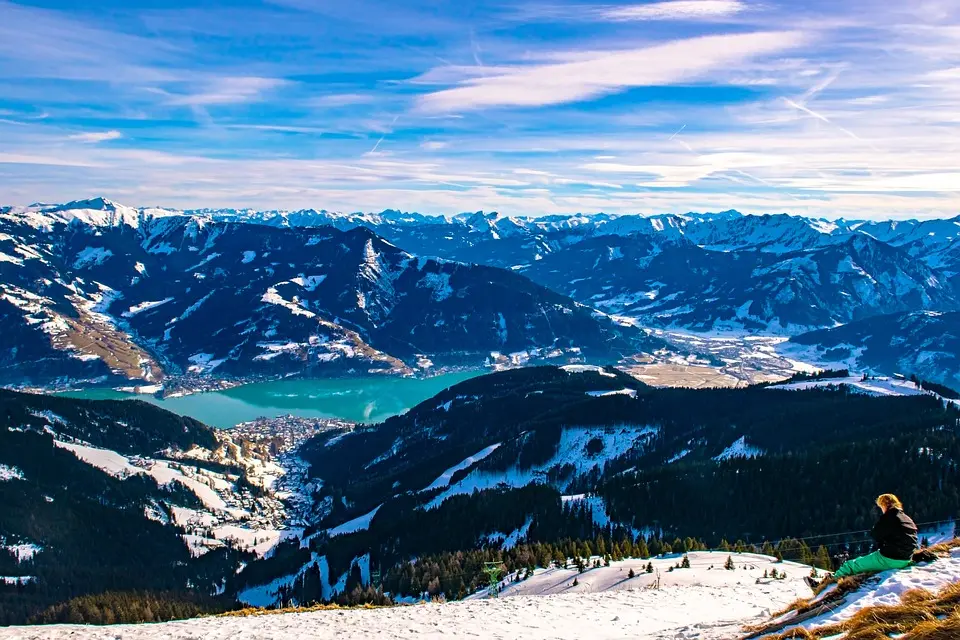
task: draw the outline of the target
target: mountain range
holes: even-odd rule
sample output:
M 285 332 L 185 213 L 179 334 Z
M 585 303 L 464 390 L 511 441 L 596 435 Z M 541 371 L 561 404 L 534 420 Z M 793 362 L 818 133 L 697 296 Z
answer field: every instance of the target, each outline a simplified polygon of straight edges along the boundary
M 538 361 L 616 362 L 620 357 L 673 349 L 639 327 L 695 332 L 785 335 L 808 347 L 821 335 L 828 341 L 804 352 L 825 365 L 836 351 L 822 330 L 868 321 L 873 334 L 920 331 L 920 323 L 902 323 L 903 314 L 936 314 L 947 327 L 960 311 L 960 218 L 917 221 L 826 220 L 781 214 L 586 215 L 522 217 L 480 212 L 438 217 L 390 210 L 378 213 L 132 208 L 99 198 L 66 204 L 0 208 L 0 315 L 7 330 L 0 339 L 0 363 L 21 367 L 20 382 L 39 384 L 117 376 L 155 382 L 167 374 L 225 377 L 371 371 L 408 373 L 446 366 Z M 930 349 L 930 339 L 901 334 L 874 357 L 860 357 L 861 364 L 879 373 L 907 372 L 954 385 L 960 364 L 949 349 Z M 864 335 L 848 345 L 865 353 L 880 347 Z
M 82 204 L 0 213 L 0 320 L 6 330 L 0 340 L 1 381 L 10 384 L 46 384 L 66 379 L 130 378 L 156 383 L 171 374 L 227 377 L 382 372 L 408 374 L 441 366 L 479 366 L 496 361 L 500 354 L 522 353 L 525 360 L 611 360 L 667 346 L 638 328 L 574 301 L 507 269 L 413 256 L 362 226 L 343 231 L 330 226 L 283 228 L 196 216 L 131 209 L 102 200 Z

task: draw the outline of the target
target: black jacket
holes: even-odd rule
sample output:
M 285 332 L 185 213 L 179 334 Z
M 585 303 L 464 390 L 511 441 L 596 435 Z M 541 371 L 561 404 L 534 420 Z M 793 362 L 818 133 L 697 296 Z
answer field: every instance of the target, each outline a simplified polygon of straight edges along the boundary
M 877 543 L 878 550 L 885 557 L 896 560 L 910 560 L 918 546 L 917 527 L 911 518 L 902 511 L 895 508 L 889 508 L 880 518 L 871 531 L 871 535 Z

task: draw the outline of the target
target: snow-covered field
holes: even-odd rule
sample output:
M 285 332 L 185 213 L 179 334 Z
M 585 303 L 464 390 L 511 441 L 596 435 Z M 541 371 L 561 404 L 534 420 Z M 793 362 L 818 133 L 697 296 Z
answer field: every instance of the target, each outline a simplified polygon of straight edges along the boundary
M 840 385 L 847 385 L 854 391 L 870 395 L 880 396 L 891 395 L 920 395 L 925 393 L 912 382 L 895 378 L 875 376 L 863 381 L 862 376 L 850 376 L 852 377 L 829 378 L 776 385 L 767 388 L 774 389 L 800 390 L 821 387 Z
M 539 640 L 566 638 L 612 639 L 617 638 L 649 639 L 674 638 L 713 640 L 738 636 L 742 625 L 761 621 L 800 596 L 811 595 L 801 579 L 810 569 L 794 563 L 776 563 L 772 558 L 751 554 L 732 554 L 737 569 L 725 570 L 723 566 L 728 554 L 720 552 L 690 553 L 691 569 L 667 570 L 681 560 L 679 556 L 651 560 L 656 571 L 651 574 L 642 573 L 648 561 L 627 560 L 579 574 L 574 570 L 541 570 L 528 580 L 509 586 L 499 599 L 474 599 L 461 602 L 422 604 L 375 610 L 340 610 L 235 618 L 209 618 L 160 624 L 93 627 L 68 625 L 0 629 L 0 640 L 142 640 L 158 638 L 169 640 L 231 640 L 242 637 L 269 640 L 286 640 L 294 638 L 380 639 L 435 638 L 481 638 Z M 775 568 L 788 574 L 785 580 L 763 579 L 764 572 Z M 631 567 L 638 577 L 627 578 Z M 659 571 L 660 588 L 654 587 Z
M 688 554 L 691 568 L 669 570 L 682 561 L 682 554 L 669 554 L 664 557 L 648 559 L 630 559 L 611 563 L 610 567 L 591 568 L 580 574 L 575 568 L 565 569 L 553 568 L 537 570 L 531 578 L 518 582 L 507 582 L 499 597 L 558 595 L 576 593 L 596 593 L 627 590 L 652 590 L 659 580 L 660 588 L 692 589 L 709 588 L 721 589 L 746 585 L 775 587 L 770 593 L 784 590 L 790 594 L 809 595 L 809 591 L 801 579 L 810 573 L 810 566 L 790 562 L 777 562 L 772 557 L 748 553 L 733 554 L 717 551 L 701 551 Z M 788 574 L 785 580 L 764 579 L 763 574 L 774 571 Z M 736 569 L 727 571 L 723 565 L 728 557 L 733 558 Z M 647 564 L 652 565 L 653 573 L 646 573 Z M 628 577 L 631 569 L 636 573 L 634 578 Z
M 158 624 L 97 627 L 72 625 L 0 628 L 0 640 L 232 640 L 237 637 L 273 640 L 336 638 L 350 640 L 375 637 L 390 640 L 421 638 L 476 638 L 542 640 L 559 638 L 719 640 L 742 637 L 742 626 L 767 621 L 771 612 L 811 593 L 801 579 L 810 568 L 754 554 L 732 554 L 736 570 L 723 569 L 727 552 L 698 552 L 689 554 L 692 568 L 667 571 L 681 559 L 677 556 L 653 559 L 654 574 L 645 573 L 646 560 L 627 560 L 579 574 L 575 570 L 539 569 L 533 577 L 505 588 L 499 599 L 476 597 L 460 602 L 419 604 L 383 609 L 328 610 L 309 613 L 200 619 Z M 950 583 L 960 581 L 960 549 L 955 549 L 949 557 L 930 564 L 882 574 L 848 597 L 843 605 L 802 625 L 809 628 L 846 620 L 865 607 L 896 604 L 905 591 L 920 588 L 935 592 Z M 787 574 L 785 580 L 762 578 L 773 569 Z M 627 578 L 631 568 L 637 577 Z

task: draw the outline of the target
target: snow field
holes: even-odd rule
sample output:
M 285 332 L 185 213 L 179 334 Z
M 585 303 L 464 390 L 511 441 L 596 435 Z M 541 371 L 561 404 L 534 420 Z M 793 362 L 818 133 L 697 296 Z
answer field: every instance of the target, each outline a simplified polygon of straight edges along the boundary
M 799 594 L 809 596 L 809 590 L 801 580 L 811 572 L 809 566 L 791 562 L 776 562 L 775 558 L 758 554 L 705 551 L 688 553 L 691 569 L 669 569 L 682 561 L 682 553 L 647 559 L 629 559 L 611 563 L 611 567 L 589 568 L 582 574 L 571 564 L 569 569 L 551 568 L 537 569 L 531 578 L 517 583 L 505 581 L 500 597 L 559 595 L 569 593 L 601 593 L 611 591 L 649 589 L 659 580 L 660 587 L 695 588 L 705 587 L 720 588 L 756 583 L 758 579 L 765 584 L 789 583 L 803 586 Z M 764 572 L 770 573 L 774 569 L 779 573 L 786 572 L 788 578 L 783 581 L 763 578 Z M 733 559 L 736 570 L 726 570 L 723 566 L 729 556 Z M 654 573 L 646 573 L 647 564 L 653 565 Z M 635 574 L 634 578 L 628 578 L 631 568 Z M 598 558 L 591 558 L 589 565 Z M 789 592 L 797 591 L 791 587 Z
M 19 480 L 24 480 L 25 477 L 21 470 L 16 467 L 0 464 L 0 482 Z
M 650 560 L 661 569 L 661 589 L 652 589 L 638 581 L 635 586 L 620 584 L 620 575 L 649 561 L 628 560 L 578 575 L 582 584 L 591 579 L 594 590 L 469 600 L 461 602 L 422 604 L 381 609 L 328 610 L 309 613 L 221 618 L 207 618 L 159 624 L 100 627 L 68 625 L 0 629 L 0 640 L 144 640 L 151 637 L 172 640 L 233 640 L 239 636 L 266 640 L 313 639 L 408 639 L 473 638 L 541 640 L 567 638 L 659 640 L 665 638 L 704 640 L 739 637 L 741 626 L 766 619 L 771 612 L 810 592 L 800 577 L 810 569 L 793 563 L 776 564 L 772 558 L 750 554 L 731 554 L 739 568 L 731 572 L 722 568 L 727 553 L 691 552 L 691 569 L 664 573 L 667 566 L 681 561 L 679 556 Z M 519 590 L 558 582 L 559 573 L 546 570 L 518 586 Z M 786 580 L 757 580 L 766 569 L 776 567 L 790 575 Z
M 327 534 L 331 537 L 352 533 L 369 529 L 372 520 L 383 504 L 376 507 L 369 512 L 363 515 L 341 524 L 329 530 Z
M 769 389 L 799 390 L 821 387 L 841 385 L 847 385 L 855 391 L 871 395 L 882 396 L 922 395 L 926 392 L 916 387 L 912 382 L 884 377 L 873 377 L 864 381 L 859 375 L 845 378 L 829 378 L 770 386 Z
M 43 548 L 33 543 L 25 543 L 9 545 L 4 545 L 5 539 L 0 536 L 0 551 L 4 551 L 12 555 L 16 562 L 19 564 L 26 562 L 32 561 L 35 555 L 43 550 Z
M 741 436 L 729 446 L 720 454 L 713 458 L 714 461 L 719 461 L 737 458 L 749 458 L 762 456 L 764 454 L 763 450 L 751 445 L 746 442 L 746 436 Z
M 594 372 L 605 377 L 616 377 L 615 375 L 606 371 L 603 367 L 592 365 L 565 365 L 560 367 L 561 369 L 570 373 L 577 373 Z
M 521 487 L 541 480 L 552 467 L 569 463 L 575 467 L 574 476 L 581 475 L 603 465 L 607 460 L 621 455 L 635 446 L 643 446 L 645 440 L 658 432 L 658 427 L 646 425 L 618 425 L 607 427 L 571 427 L 563 429 L 555 456 L 545 463 L 526 469 L 520 469 L 514 466 L 503 472 L 488 472 L 479 467 L 459 481 L 450 485 L 424 507 L 429 510 L 437 507 L 449 497 L 495 488 L 501 485 Z M 586 445 L 595 438 L 603 442 L 602 455 L 590 456 L 585 454 Z
M 484 459 L 494 452 L 503 443 L 497 443 L 487 447 L 476 454 L 468 457 L 456 465 L 446 470 L 435 480 L 422 491 L 428 491 L 439 488 L 449 486 L 452 477 L 459 471 L 467 468 L 475 463 Z
M 172 296 L 159 301 L 146 301 L 132 306 L 126 311 L 121 314 L 123 317 L 128 318 L 148 310 L 155 308 L 173 301 Z

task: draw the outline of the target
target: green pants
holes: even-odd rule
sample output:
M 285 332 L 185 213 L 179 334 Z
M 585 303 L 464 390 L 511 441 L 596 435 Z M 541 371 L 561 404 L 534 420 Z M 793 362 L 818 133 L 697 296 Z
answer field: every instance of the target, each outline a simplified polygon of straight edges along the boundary
M 834 575 L 835 578 L 865 573 L 876 572 L 905 568 L 911 564 L 911 560 L 897 560 L 888 558 L 882 555 L 878 550 L 865 556 L 855 558 L 848 561 L 841 565 Z

